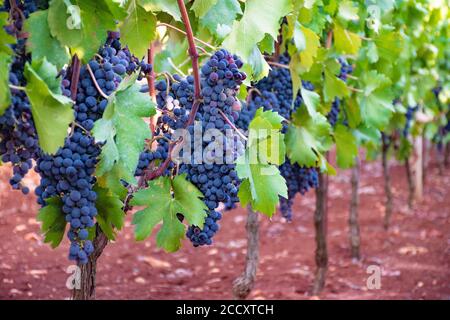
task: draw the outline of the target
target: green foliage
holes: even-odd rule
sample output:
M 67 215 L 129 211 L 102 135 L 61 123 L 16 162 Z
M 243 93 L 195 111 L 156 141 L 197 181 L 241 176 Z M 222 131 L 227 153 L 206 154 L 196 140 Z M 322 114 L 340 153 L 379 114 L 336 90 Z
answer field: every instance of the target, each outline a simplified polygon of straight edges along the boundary
M 45 58 L 41 60 L 33 60 L 32 64 L 27 63 L 24 74 L 27 80 L 26 92 L 31 104 L 31 109 L 35 126 L 39 137 L 39 144 L 43 151 L 49 153 L 55 153 L 64 143 L 69 125 L 74 119 L 71 99 L 61 94 L 60 83 L 60 79 L 56 77 L 57 73 L 56 67 L 47 61 Z
M 324 152 L 328 151 L 332 144 L 331 131 L 331 127 L 326 118 L 319 113 L 315 113 L 312 117 L 305 108 L 299 108 L 293 115 L 286 136 L 287 155 L 292 162 L 296 162 L 301 166 L 314 167 L 320 165 L 325 172 L 328 168 L 324 156 Z
M 263 64 L 263 68 L 259 67 L 259 72 L 251 72 L 254 78 L 258 79 L 268 74 L 268 66 L 258 49 L 255 49 L 256 45 L 265 38 L 265 34 L 269 34 L 273 39 L 277 38 L 279 27 L 279 20 L 291 11 L 291 3 L 287 0 L 272 1 L 268 0 L 250 0 L 246 2 L 245 10 L 241 20 L 234 22 L 232 29 L 223 42 L 223 47 L 240 56 L 252 68 L 257 64 Z
M 9 85 L 9 68 L 11 61 L 11 57 L 6 53 L 0 51 L 0 86 L 5 89 L 0 91 L 0 117 L 9 106 L 11 102 L 10 91 L 8 87 Z
M 187 181 L 185 175 L 178 175 L 172 180 L 167 177 L 161 177 L 148 183 L 148 188 L 140 190 L 135 194 L 130 204 L 140 206 L 145 206 L 145 208 L 135 213 L 133 219 L 133 225 L 135 225 L 135 234 L 136 240 L 143 240 L 150 236 L 156 225 L 162 222 L 162 225 L 156 237 L 158 247 L 162 248 L 169 252 L 177 251 L 181 246 L 181 240 L 184 236 L 185 232 L 185 226 L 178 219 L 177 214 L 182 214 L 189 224 L 196 225 L 202 229 L 206 215 L 207 206 L 200 199 L 203 195 L 194 185 Z
M 113 95 L 109 97 L 108 105 L 102 118 L 95 123 L 93 132 L 97 141 L 102 141 L 106 142 L 102 149 L 99 163 L 97 167 L 97 175 L 102 176 L 113 169 L 115 165 L 119 165 L 123 173 L 124 180 L 130 183 L 134 183 L 134 173 L 138 163 L 139 155 L 144 147 L 145 140 L 151 137 L 151 133 L 148 126 L 142 118 L 149 117 L 155 114 L 155 107 L 146 94 L 139 92 L 139 86 L 135 84 L 135 76 L 123 80 Z
M 146 55 L 149 44 L 156 36 L 156 16 L 151 12 L 147 11 L 137 3 L 137 0 L 131 0 L 128 5 L 128 14 L 120 28 L 122 45 L 127 45 L 132 53 L 140 58 L 144 57 Z
M 26 22 L 25 29 L 30 34 L 28 41 L 27 40 L 28 49 L 33 55 L 33 59 L 37 60 L 46 58 L 46 60 L 55 65 L 59 69 L 69 62 L 70 57 L 66 48 L 51 34 L 48 23 L 48 10 L 43 11 L 38 11 L 32 14 Z
M 44 235 L 44 242 L 49 244 L 54 248 L 58 247 L 62 240 L 64 236 L 66 225 L 65 216 L 61 209 L 63 205 L 62 200 L 58 197 L 53 197 L 46 200 L 47 205 L 40 210 L 37 216 L 37 221 L 40 221 L 42 223 L 41 227 L 41 231 Z
M 280 132 L 282 127 L 281 123 L 283 118 L 276 113 L 271 111 L 265 111 L 265 113 L 262 108 L 257 110 L 256 114 L 249 127 L 249 134 L 247 146 L 245 153 L 237 159 L 236 168 L 239 177 L 242 181 L 240 186 L 238 196 L 243 207 L 250 203 L 253 209 L 270 217 L 272 216 L 279 201 L 279 196 L 287 197 L 287 190 L 285 181 L 278 170 L 277 165 L 283 164 L 285 157 L 285 148 L 282 134 Z
M 116 234 L 116 230 L 121 230 L 124 224 L 125 214 L 123 211 L 123 203 L 118 197 L 118 196 L 110 192 L 106 189 L 97 186 L 93 189 L 97 194 L 96 206 L 98 213 L 96 220 L 102 230 L 105 234 L 109 240 L 115 240 Z

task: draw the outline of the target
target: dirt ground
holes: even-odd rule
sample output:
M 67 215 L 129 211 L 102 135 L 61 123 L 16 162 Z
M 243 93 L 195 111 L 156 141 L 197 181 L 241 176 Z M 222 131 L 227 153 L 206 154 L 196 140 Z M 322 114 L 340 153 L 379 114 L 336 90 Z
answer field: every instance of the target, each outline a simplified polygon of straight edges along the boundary
M 328 240 L 329 250 L 329 271 L 325 289 L 319 298 L 309 296 L 314 276 L 314 231 L 313 226 L 314 192 L 296 199 L 294 206 L 294 221 L 288 224 L 277 214 L 271 221 L 261 215 L 261 252 L 256 284 L 248 299 L 450 299 L 450 169 L 441 176 L 432 164 L 428 170 L 424 199 L 410 212 L 406 205 L 407 189 L 404 167 L 392 162 L 391 173 L 393 182 L 394 210 L 391 230 L 387 232 L 383 229 L 384 200 L 382 170 L 379 162 L 363 163 L 360 192 L 361 198 L 360 214 L 362 260 L 356 263 L 350 260 L 347 223 L 350 192 L 350 171 L 342 171 L 330 180 Z M 126 226 L 115 242 L 108 245 L 99 261 L 97 292 L 97 299 L 232 299 L 232 282 L 243 270 L 246 248 L 245 230 L 246 210 L 239 208 L 224 214 L 219 234 L 215 238 L 213 247 L 195 248 L 186 240 L 182 249 L 174 254 L 169 254 L 157 248 L 153 239 L 137 243 L 133 240 L 133 229 L 128 215 Z M 38 224 L 35 219 L 38 208 L 33 195 L 24 196 L 19 192 L 11 190 L 7 182 L 10 168 L 4 167 L 0 169 L 0 265 L 0 299 L 68 299 L 71 293 L 66 287 L 67 269 L 71 264 L 67 259 L 68 242 L 66 238 L 60 247 L 54 250 L 42 242 Z M 369 265 L 381 266 L 382 272 L 380 289 L 369 290 L 366 285 Z M 32 175 L 25 183 L 33 188 L 38 178 Z

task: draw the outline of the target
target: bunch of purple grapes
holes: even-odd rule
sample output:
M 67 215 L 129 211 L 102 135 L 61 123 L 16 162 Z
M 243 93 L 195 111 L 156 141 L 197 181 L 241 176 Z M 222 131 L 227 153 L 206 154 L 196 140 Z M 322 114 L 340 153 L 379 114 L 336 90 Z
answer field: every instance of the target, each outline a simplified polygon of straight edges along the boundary
M 98 52 L 98 56 L 81 67 L 76 96 L 76 102 L 74 106 L 75 123 L 63 146 L 53 155 L 41 153 L 37 162 L 36 171 L 41 175 L 41 181 L 35 192 L 38 197 L 38 203 L 43 206 L 47 205 L 47 199 L 58 196 L 63 202 L 62 210 L 66 215 L 66 221 L 71 225 L 67 235 L 71 242 L 69 253 L 69 259 L 84 264 L 88 262 L 88 257 L 94 250 L 92 242 L 88 240 L 89 234 L 88 229 L 94 227 L 97 210 L 95 204 L 97 197 L 94 187 L 96 180 L 94 173 L 96 164 L 101 151 L 101 144 L 97 143 L 91 133 L 95 121 L 101 118 L 108 102 L 104 95 L 110 95 L 116 90 L 124 75 L 135 71 L 138 65 L 136 58 L 132 56 L 128 49 L 121 47 L 118 35 L 110 32 L 107 42 Z M 69 76 L 62 80 L 62 92 L 67 96 L 71 96 Z
M 332 125 L 330 126 L 335 126 L 337 122 L 339 115 L 341 107 L 341 100 L 337 97 L 333 100 L 330 112 L 327 115 L 328 122 Z M 338 60 L 341 66 L 340 73 L 338 77 L 344 81 L 346 82 L 349 74 L 353 73 L 353 66 L 347 62 L 347 60 L 343 57 L 339 57 Z
M 241 60 L 236 56 L 223 49 L 213 54 L 209 60 L 201 67 L 201 77 L 202 99 L 195 117 L 194 123 L 187 126 L 189 117 L 194 103 L 194 78 L 190 76 L 183 78 L 175 74 L 170 81 L 160 81 L 156 83 L 158 108 L 163 112 L 157 122 L 155 136 L 159 137 L 156 150 L 148 150 L 141 154 L 142 159 L 136 173 L 143 173 L 144 168 L 153 160 L 158 159 L 165 160 L 168 155 L 169 141 L 175 140 L 173 133 L 178 129 L 186 128 L 189 137 L 185 137 L 185 143 L 190 143 L 192 154 L 185 154 L 183 149 L 179 152 L 180 162 L 176 167 L 173 162 L 165 174 L 173 174 L 172 169 L 178 167 L 176 172 L 187 175 L 187 179 L 197 187 L 204 195 L 203 200 L 208 209 L 203 229 L 197 226 L 190 226 L 186 234 L 194 246 L 208 245 L 212 243 L 212 238 L 219 229 L 217 222 L 221 219 L 221 214 L 216 210 L 220 202 L 227 203 L 237 202 L 238 180 L 234 162 L 239 155 L 244 151 L 244 146 L 235 134 L 229 134 L 240 114 L 235 110 L 238 103 L 236 96 L 239 86 L 246 77 L 245 73 L 238 71 L 242 66 Z M 217 154 L 213 148 L 207 149 L 216 143 L 223 146 L 224 154 Z M 204 134 L 212 131 L 207 130 L 213 130 L 216 134 L 211 141 L 205 141 Z M 147 91 L 148 87 L 144 87 L 142 91 Z
M 13 189 L 20 190 L 25 194 L 29 194 L 29 187 L 23 186 L 22 181 L 24 177 L 32 167 L 32 159 L 36 158 L 39 150 L 38 139 L 37 134 L 32 117 L 30 103 L 24 91 L 14 88 L 10 89 L 11 97 L 11 104 L 0 117 L 0 156 L 3 163 L 11 163 L 13 168 L 13 173 L 12 177 L 9 181 Z M 22 87 L 26 85 L 26 81 L 23 74 L 25 63 L 30 60 L 30 56 L 26 54 L 25 45 L 27 40 L 22 38 L 12 45 L 15 54 L 10 67 L 9 78 L 9 83 L 16 87 Z M 17 37 L 22 32 L 23 22 L 23 17 L 27 17 L 38 8 L 33 1 L 16 1 L 16 6 L 21 12 L 11 9 L 10 16 L 11 25 L 5 26 L 5 29 L 8 33 Z M 10 11 L 11 7 L 9 1 L 5 1 L 4 6 L 0 11 Z
M 407 138 L 409 133 L 412 121 L 414 117 L 415 112 L 418 110 L 418 106 L 413 107 L 409 106 L 407 107 L 407 111 L 405 115 L 406 120 L 405 125 L 403 129 L 402 133 L 405 138 Z

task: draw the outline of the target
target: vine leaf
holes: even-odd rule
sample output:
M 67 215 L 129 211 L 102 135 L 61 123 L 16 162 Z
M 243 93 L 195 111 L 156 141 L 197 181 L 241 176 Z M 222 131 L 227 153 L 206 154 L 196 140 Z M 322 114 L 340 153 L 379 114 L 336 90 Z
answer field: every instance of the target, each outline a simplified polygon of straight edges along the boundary
M 320 46 L 320 41 L 319 36 L 309 29 L 303 26 L 300 26 L 300 30 L 303 34 L 305 41 L 305 47 L 300 53 L 300 64 L 306 72 L 308 71 L 314 63 L 314 59 L 317 55 L 318 49 Z
M 305 89 L 302 85 L 301 90 L 301 95 L 304 103 L 309 114 L 312 116 L 317 112 L 317 108 L 320 103 L 320 95 L 313 91 L 312 91 Z
M 177 2 L 177 0 L 139 0 L 140 5 L 147 11 L 156 12 L 164 12 L 169 14 L 177 21 L 181 21 L 181 16 Z
M 357 54 L 361 45 L 361 38 L 356 34 L 345 29 L 336 23 L 333 30 L 334 34 L 334 38 L 336 49 L 339 53 L 346 54 Z
M 197 17 L 202 17 L 219 1 L 217 0 L 195 0 L 194 3 L 191 8 L 194 12 Z
M 238 0 L 220 0 L 213 6 L 209 9 L 207 13 L 200 18 L 200 24 L 205 27 L 214 35 L 219 39 L 223 39 L 231 30 L 233 23 L 237 16 L 243 14 Z
M 280 0 L 276 1 L 266 0 L 250 0 L 245 2 L 245 11 L 240 21 L 235 21 L 230 32 L 223 42 L 223 47 L 237 54 L 246 62 L 248 61 L 251 56 L 256 45 L 263 40 L 267 33 L 274 39 L 276 39 L 279 31 L 279 20 L 290 12 L 292 8 L 291 1 L 287 0 Z M 269 70 L 268 66 L 264 70 Z
M 130 175 L 120 162 L 113 165 L 111 170 L 107 172 L 103 175 L 97 177 L 97 183 L 99 187 L 104 188 L 109 190 L 119 197 L 119 199 L 125 199 L 127 192 L 127 188 L 123 185 L 122 181 L 133 181 L 133 175 Z
M 355 21 L 359 20 L 358 12 L 358 8 L 353 1 L 345 0 L 340 2 L 338 12 L 338 16 L 345 20 L 351 20 Z
M 178 175 L 172 180 L 167 177 L 161 177 L 148 183 L 148 188 L 141 190 L 134 194 L 131 205 L 145 206 L 145 208 L 135 213 L 132 222 L 135 227 L 135 236 L 136 240 L 143 240 L 150 236 L 156 225 L 162 222 L 162 226 L 157 235 L 156 240 L 158 246 L 169 252 L 176 252 L 181 246 L 181 241 L 185 233 L 185 227 L 183 223 L 178 220 L 177 213 L 182 214 L 189 224 L 202 228 L 205 220 L 207 207 L 201 199 L 202 193 L 192 184 L 186 180 L 186 175 Z
M 400 55 L 403 50 L 403 46 L 404 44 L 403 39 L 398 32 L 393 32 L 390 30 L 382 30 L 380 34 L 374 39 L 374 43 L 376 46 L 378 56 L 383 58 L 391 62 L 394 62 L 398 60 Z
M 155 114 L 155 108 L 154 103 L 149 100 L 147 95 L 140 92 L 140 86 L 133 83 L 137 75 L 126 78 L 122 81 L 117 90 L 109 99 L 108 105 L 104 113 L 103 117 L 96 122 L 93 131 L 94 136 L 96 140 L 105 142 L 100 157 L 100 161 L 97 166 L 97 175 L 101 176 L 112 170 L 116 163 L 120 163 L 127 177 L 127 182 L 131 183 L 135 183 L 134 173 L 138 163 L 139 156 L 144 147 L 145 140 L 151 137 L 151 133 L 148 126 L 143 119 L 143 117 L 149 117 Z
M 29 50 L 33 55 L 33 59 L 41 59 L 45 57 L 51 63 L 55 65 L 59 69 L 69 62 L 70 56 L 66 48 L 55 38 L 51 35 L 47 20 L 48 20 L 48 10 L 34 12 L 25 23 L 25 29 L 30 35 L 27 41 L 27 45 L 29 45 Z
M 48 23 L 52 36 L 58 39 L 61 44 L 69 47 L 72 54 L 77 54 L 85 63 L 97 52 L 99 47 L 104 44 L 107 36 L 107 31 L 116 30 L 115 18 L 110 10 L 110 6 L 106 5 L 103 0 L 96 1 L 88 0 L 76 0 L 73 5 L 67 5 L 67 1 L 51 1 L 48 11 Z
M 47 153 L 55 153 L 64 143 L 69 125 L 74 119 L 74 113 L 72 109 L 72 100 L 61 94 L 60 84 L 60 80 L 57 76 L 57 70 L 55 66 L 50 63 L 45 58 L 40 60 L 33 60 L 32 64 L 26 63 L 24 74 L 27 80 L 26 92 L 31 104 L 31 108 L 33 119 L 39 138 L 39 144 L 43 151 Z
M 383 130 L 388 123 L 391 116 L 394 110 L 392 103 L 394 96 L 390 87 L 391 83 L 389 78 L 382 74 L 378 74 L 374 69 L 359 76 L 362 89 L 363 87 L 363 92 L 357 94 L 357 100 L 360 106 L 362 118 L 367 124 L 381 130 Z
M 144 8 L 137 4 L 136 0 L 134 0 L 129 2 L 128 11 L 128 15 L 124 21 L 120 28 L 121 36 L 121 40 L 124 45 L 128 45 L 129 49 L 135 55 L 140 58 L 144 57 L 147 51 L 149 45 L 156 35 L 156 16 L 151 12 L 147 12 Z
M 107 189 L 102 188 L 97 185 L 94 188 L 94 190 L 97 194 L 97 199 L 95 204 L 98 212 L 96 219 L 100 227 L 105 234 L 109 240 L 115 240 L 116 234 L 116 230 L 121 230 L 124 224 L 125 214 L 123 210 L 123 203 L 118 197 L 118 196 L 112 193 Z
M 40 209 L 36 220 L 42 222 L 41 231 L 44 235 L 44 243 L 50 243 L 51 247 L 54 248 L 58 247 L 62 240 L 65 232 L 66 225 L 65 216 L 61 209 L 63 205 L 62 200 L 58 197 L 53 197 L 46 200 L 47 205 Z
M 315 113 L 312 117 L 305 108 L 299 108 L 293 115 L 285 139 L 287 149 L 287 153 L 290 160 L 297 163 L 301 166 L 314 167 L 318 164 L 322 164 L 323 157 L 322 153 L 328 151 L 332 144 L 331 133 L 331 127 L 326 118 L 319 113 Z M 322 168 L 326 170 L 325 164 Z
M 9 106 L 11 102 L 11 93 L 9 89 L 9 69 L 11 61 L 11 57 L 7 54 L 3 52 L 0 52 L 0 86 L 5 89 L 0 91 L 0 114 L 1 116 Z
M 236 170 L 242 182 L 240 186 L 238 195 L 242 205 L 244 206 L 250 203 L 253 209 L 271 217 L 275 211 L 279 200 L 279 196 L 287 197 L 287 189 L 285 180 L 281 175 L 276 165 L 282 164 L 285 159 L 285 147 L 282 134 L 280 132 L 282 126 L 281 121 L 284 119 L 275 112 L 269 111 L 263 112 L 263 108 L 259 108 L 249 127 L 249 136 L 247 146 L 245 153 L 238 158 L 236 162 Z
M 347 87 L 346 83 L 341 79 L 337 77 L 340 71 L 340 66 L 338 62 L 334 59 L 328 59 L 324 64 L 324 73 L 325 77 L 323 93 L 324 93 L 324 101 L 327 102 L 333 101 L 336 97 L 341 98 L 347 97 L 350 93 Z
M 9 67 L 12 59 L 11 55 L 13 52 L 10 45 L 15 43 L 15 38 L 7 33 L 3 27 L 0 30 L 0 86 L 6 90 L 0 90 L 0 114 L 1 116 L 9 106 L 11 102 L 10 90 L 8 89 L 9 81 Z M 0 12 L 0 26 L 3 26 L 7 25 L 8 13 Z
M 358 150 L 355 137 L 349 129 L 343 125 L 338 124 L 335 129 L 334 134 L 336 145 L 337 163 L 339 167 L 345 169 L 349 168 L 353 166 L 355 161 L 355 157 L 357 156 Z
M 0 12 L 0 26 L 2 26 L 0 29 L 0 53 L 3 53 L 12 54 L 12 50 L 10 46 L 10 45 L 15 43 L 16 41 L 14 37 L 6 32 L 5 28 L 4 28 L 2 27 L 7 25 L 8 25 L 8 13 L 4 12 Z

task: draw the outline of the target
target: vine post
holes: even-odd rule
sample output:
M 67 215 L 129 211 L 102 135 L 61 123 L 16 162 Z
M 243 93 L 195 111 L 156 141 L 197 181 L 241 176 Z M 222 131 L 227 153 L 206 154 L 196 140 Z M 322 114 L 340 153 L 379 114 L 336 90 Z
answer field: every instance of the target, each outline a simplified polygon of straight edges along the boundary
M 83 265 L 78 265 L 81 270 L 80 277 L 80 285 L 79 289 L 75 288 L 72 293 L 72 300 L 94 300 L 96 296 L 95 294 L 96 286 L 96 273 L 97 261 L 99 257 L 100 257 L 108 242 L 106 235 L 102 231 L 98 224 L 96 224 L 96 232 L 95 237 L 93 242 L 94 248 L 94 252 L 89 256 L 89 260 L 87 264 Z
M 361 166 L 359 157 L 356 157 L 354 166 L 351 171 L 352 171 L 351 182 L 352 189 L 350 206 L 349 215 L 349 235 L 351 254 L 352 259 L 360 260 L 360 229 L 358 219 L 358 214 L 359 202 L 360 202 L 358 190 L 359 189 L 360 171 Z
M 448 167 L 450 163 L 450 143 L 447 143 L 445 147 L 445 152 L 444 161 L 445 167 Z
M 312 295 L 316 296 L 322 291 L 325 285 L 326 277 L 328 266 L 327 237 L 327 212 L 328 176 L 324 173 L 320 172 L 319 175 L 319 185 L 316 189 L 316 207 L 314 215 L 315 238 L 316 244 L 315 258 L 316 266 L 315 280 L 313 286 Z
M 419 202 L 422 200 L 423 196 L 423 178 L 422 180 L 423 174 L 423 163 L 422 165 L 423 159 L 423 155 L 422 150 L 423 140 L 422 136 L 420 136 L 416 138 L 415 145 L 416 163 L 415 161 L 415 200 Z
M 392 216 L 393 204 L 393 197 L 391 187 L 391 177 L 389 171 L 388 154 L 389 142 L 386 142 L 387 138 L 383 132 L 382 137 L 382 162 L 384 181 L 384 186 L 386 198 L 385 206 L 384 227 L 386 231 L 389 228 L 391 216 Z
M 256 276 L 259 259 L 259 230 L 258 213 L 253 211 L 250 205 L 247 208 L 247 221 L 246 225 L 247 237 L 247 248 L 245 266 L 244 271 L 233 283 L 233 293 L 234 299 L 239 300 L 245 299 L 249 294 L 253 287 Z
M 408 186 L 408 205 L 409 209 L 412 209 L 413 207 L 414 198 L 415 188 L 414 182 L 413 175 L 410 164 L 410 159 L 408 156 L 405 160 L 405 169 L 407 178 Z

